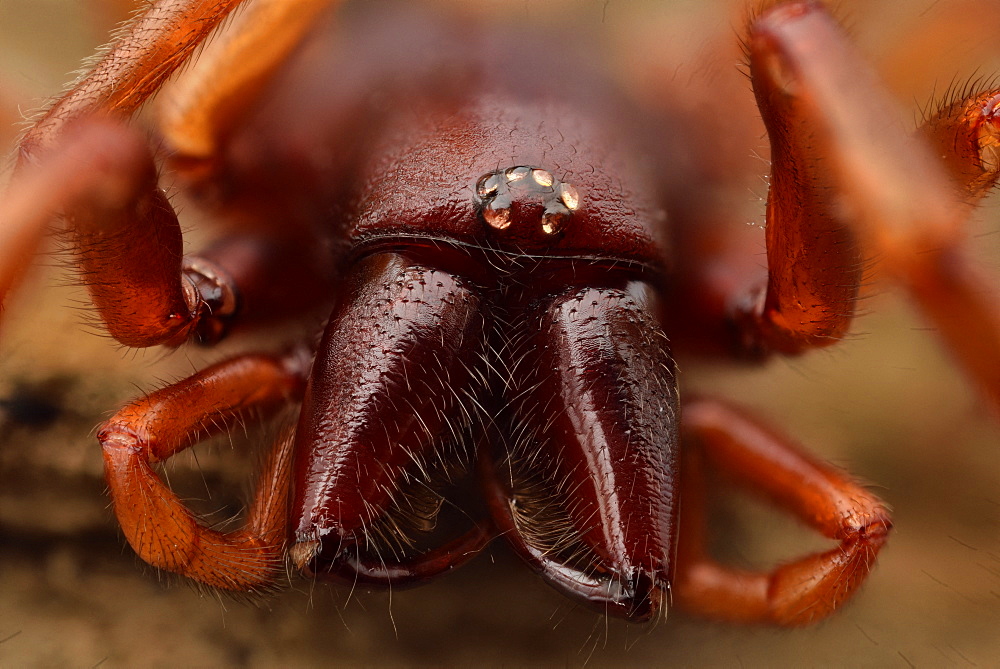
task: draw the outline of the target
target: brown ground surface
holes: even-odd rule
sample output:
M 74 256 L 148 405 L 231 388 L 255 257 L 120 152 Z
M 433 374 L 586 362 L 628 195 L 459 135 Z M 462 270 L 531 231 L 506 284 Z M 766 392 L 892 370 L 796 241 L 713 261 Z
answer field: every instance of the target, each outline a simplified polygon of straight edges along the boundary
M 43 428 L 28 426 L 13 412 L 0 413 L 0 666 L 238 666 L 387 665 L 627 665 L 672 664 L 703 666 L 996 666 L 1000 650 L 1000 428 L 987 420 L 933 339 L 902 301 L 890 293 L 870 300 L 856 330 L 864 333 L 834 350 L 752 371 L 683 366 L 684 391 L 697 389 L 744 401 L 824 456 L 871 482 L 895 510 L 896 531 L 869 583 L 851 606 L 815 629 L 786 631 L 716 625 L 675 615 L 656 628 L 638 628 L 598 618 L 565 602 L 497 546 L 455 575 L 418 590 L 375 595 L 296 581 L 290 591 L 250 604 L 220 598 L 156 574 L 132 556 L 108 511 L 93 428 L 113 408 L 160 378 L 175 379 L 218 355 L 186 350 L 164 359 L 158 352 L 122 352 L 105 339 L 85 333 L 72 306 L 80 291 L 53 287 L 60 273 L 38 269 L 4 315 L 0 357 L 0 398 L 20 397 L 29 389 L 61 408 L 57 421 Z M 53 91 L 106 29 L 105 20 L 71 0 L 5 0 L 0 3 L 0 101 L 22 102 Z M 882 52 L 879 46 L 902 30 L 926 28 L 927 15 L 960 6 L 962 20 L 935 22 L 955 63 L 986 62 L 987 50 L 976 25 L 982 3 L 898 2 L 896 19 L 873 7 L 853 14 L 861 39 L 883 57 L 902 96 L 925 100 L 935 76 L 946 83 L 957 69 L 927 56 L 919 41 L 909 55 L 942 66 L 944 74 L 914 73 L 900 65 L 903 49 Z M 809 536 L 768 512 L 752 508 L 724 520 L 729 553 L 742 564 L 793 556 Z M 216 446 L 171 468 L 171 477 L 200 498 L 213 490 L 213 506 L 225 506 L 247 476 L 248 462 L 226 446 Z M 1000 275 L 997 235 L 999 217 L 995 207 L 981 218 L 979 242 L 993 250 L 984 263 Z M 881 36 L 873 25 L 892 26 L 893 35 Z M 980 73 L 1000 71 L 994 59 Z M 696 3 L 677 2 L 677 15 Z

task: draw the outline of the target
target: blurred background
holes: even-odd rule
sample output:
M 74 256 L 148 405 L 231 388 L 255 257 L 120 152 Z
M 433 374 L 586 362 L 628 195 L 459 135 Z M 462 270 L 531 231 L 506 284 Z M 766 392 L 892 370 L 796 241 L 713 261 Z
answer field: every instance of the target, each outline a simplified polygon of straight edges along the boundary
M 991 666 L 1000 655 L 1000 426 L 992 422 L 926 326 L 891 284 L 875 281 L 850 340 L 832 349 L 751 369 L 681 359 L 683 392 L 713 393 L 753 407 L 757 414 L 871 485 L 894 509 L 895 531 L 872 576 L 856 600 L 826 623 L 806 630 L 738 628 L 687 618 L 678 612 L 656 627 L 633 627 L 580 610 L 544 585 L 498 545 L 455 575 L 415 590 L 370 594 L 294 580 L 292 590 L 248 604 L 203 592 L 144 566 L 129 550 L 108 509 L 94 427 L 127 399 L 231 352 L 267 345 L 242 339 L 210 352 L 188 348 L 173 353 L 124 350 L 84 325 L 86 296 L 68 277 L 52 244 L 4 312 L 0 332 L 0 666 L 81 666 L 395 664 L 614 665 Z M 732 210 L 732 221 L 761 253 L 766 145 L 735 46 L 746 16 L 745 1 L 575 1 L 477 3 L 493 19 L 547 26 L 575 25 L 595 36 L 594 47 L 636 96 L 651 104 L 672 91 L 694 110 L 710 109 L 729 150 L 708 157 L 731 184 L 720 198 Z M 913 117 L 953 82 L 1000 73 L 1000 11 L 993 0 L 846 0 L 835 7 L 856 41 Z M 0 142 L 11 147 L 19 120 L 58 91 L 131 8 L 126 0 L 3 0 L 0 4 Z M 720 492 L 719 550 L 738 565 L 767 565 L 825 544 L 775 512 Z M 170 480 L 226 517 L 237 511 L 255 462 L 223 442 L 171 463 Z M 969 234 L 980 264 L 1000 282 L 1000 209 L 990 202 L 973 220 Z

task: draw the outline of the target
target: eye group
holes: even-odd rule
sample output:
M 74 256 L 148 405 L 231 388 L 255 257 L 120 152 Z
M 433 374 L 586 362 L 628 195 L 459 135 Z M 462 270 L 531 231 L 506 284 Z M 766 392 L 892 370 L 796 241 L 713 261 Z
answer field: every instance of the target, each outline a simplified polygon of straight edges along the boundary
M 536 199 L 544 209 L 538 225 L 545 235 L 552 236 L 563 232 L 571 215 L 580 205 L 579 191 L 572 185 L 558 181 L 549 170 L 531 166 L 515 166 L 485 174 L 478 181 L 476 186 L 477 204 L 484 221 L 494 230 L 505 230 L 511 226 L 511 207 L 515 198 Z

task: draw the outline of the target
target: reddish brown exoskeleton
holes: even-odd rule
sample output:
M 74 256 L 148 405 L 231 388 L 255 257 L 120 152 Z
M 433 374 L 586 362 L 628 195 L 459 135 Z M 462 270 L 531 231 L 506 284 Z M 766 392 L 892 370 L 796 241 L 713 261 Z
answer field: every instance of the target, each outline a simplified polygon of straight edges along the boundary
M 239 355 L 124 407 L 99 433 L 115 510 L 132 547 L 149 563 L 220 588 L 252 592 L 277 583 L 286 557 L 313 576 L 376 585 L 414 584 L 463 564 L 499 533 L 550 584 L 600 610 L 638 621 L 651 618 L 672 598 L 695 612 L 721 619 L 794 625 L 821 619 L 849 597 L 868 573 L 892 523 L 879 499 L 738 410 L 712 399 L 679 401 L 671 346 L 761 357 L 825 346 L 845 336 L 853 313 L 866 245 L 909 287 L 990 398 L 1000 395 L 1000 331 L 996 306 L 985 304 L 955 246 L 967 209 L 928 150 L 892 125 L 891 107 L 821 7 L 791 2 L 761 14 L 747 38 L 754 88 L 772 143 L 767 286 L 721 283 L 683 219 L 685 189 L 664 180 L 675 145 L 668 120 L 638 114 L 577 57 L 562 56 L 544 41 L 394 12 L 390 19 L 369 8 L 336 35 L 310 29 L 329 2 L 257 2 L 210 48 L 165 100 L 167 162 L 232 225 L 234 233 L 197 256 L 182 258 L 180 230 L 143 140 L 121 125 L 237 2 L 158 2 L 93 72 L 34 125 L 21 143 L 21 170 L 3 213 L 25 241 L 7 244 L 2 270 L 15 277 L 51 209 L 65 211 L 95 304 L 113 337 L 128 346 L 217 342 L 237 327 L 278 321 L 325 305 L 331 312 L 321 342 L 295 342 L 284 355 Z M 271 450 L 244 530 L 222 534 L 199 523 L 150 467 L 248 415 L 300 403 L 302 409 Z M 737 572 L 708 558 L 704 528 L 705 466 L 720 468 L 840 544 L 766 573 Z M 971 202 L 995 179 L 995 90 L 958 101 L 926 124 Z M 910 177 L 890 188 L 870 175 L 902 172 Z

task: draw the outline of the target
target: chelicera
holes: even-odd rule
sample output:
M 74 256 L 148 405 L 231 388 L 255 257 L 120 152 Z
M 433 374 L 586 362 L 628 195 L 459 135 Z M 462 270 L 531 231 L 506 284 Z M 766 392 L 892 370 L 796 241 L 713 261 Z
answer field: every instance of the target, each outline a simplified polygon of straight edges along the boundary
M 196 256 L 183 258 L 181 232 L 144 141 L 122 124 L 239 2 L 159 1 L 137 21 L 94 71 L 42 116 L 21 141 L 20 169 L 6 207 L 27 249 L 53 208 L 64 211 L 93 301 L 112 335 L 128 346 L 213 344 L 239 328 L 329 309 L 322 338 L 291 342 L 285 353 L 237 355 L 121 408 L 99 431 L 114 508 L 130 544 L 148 563 L 218 588 L 248 593 L 279 584 L 286 558 L 311 577 L 377 586 L 413 585 L 459 567 L 500 535 L 536 572 L 566 595 L 609 614 L 646 621 L 672 601 L 715 619 L 797 625 L 824 618 L 852 595 L 868 574 L 892 524 L 877 497 L 741 411 L 718 400 L 679 398 L 672 346 L 711 349 L 737 358 L 795 353 L 837 342 L 848 330 L 861 276 L 862 245 L 871 246 L 910 289 L 991 399 L 1000 395 L 1000 328 L 996 311 L 982 301 L 955 244 L 969 205 L 993 186 L 997 92 L 975 92 L 930 117 L 923 132 L 943 151 L 963 197 L 928 150 L 884 120 L 890 105 L 823 9 L 814 3 L 782 3 L 755 18 L 747 42 L 753 87 L 772 142 L 767 284 L 733 286 L 707 270 L 706 247 L 670 217 L 684 194 L 665 182 L 664 121 L 636 112 L 583 66 L 523 37 L 456 29 L 415 14 L 392 20 L 366 9 L 345 35 L 315 37 L 312 22 L 331 2 L 255 2 L 167 93 L 162 131 L 168 165 L 231 226 L 231 233 Z M 152 466 L 255 413 L 274 414 L 296 407 L 267 456 L 244 529 L 223 533 L 203 525 L 159 478 Z M 734 570 L 709 557 L 705 528 L 706 466 L 722 470 L 839 544 L 760 574 Z M 874 186 L 869 173 L 909 173 L 896 190 Z M 13 276 L 24 261 L 3 266 Z

